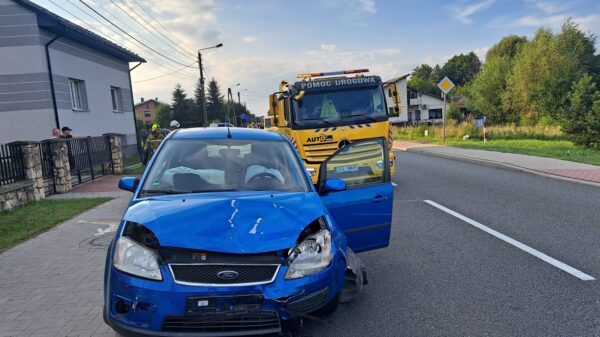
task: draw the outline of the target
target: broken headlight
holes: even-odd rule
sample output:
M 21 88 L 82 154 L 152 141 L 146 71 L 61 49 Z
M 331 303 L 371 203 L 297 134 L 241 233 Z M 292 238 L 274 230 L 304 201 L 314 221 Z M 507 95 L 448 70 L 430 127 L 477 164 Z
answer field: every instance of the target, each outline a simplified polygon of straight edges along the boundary
M 120 237 L 117 241 L 113 261 L 114 268 L 126 273 L 144 278 L 155 280 L 162 280 L 162 276 L 157 259 L 157 256 L 155 252 L 126 237 Z
M 326 229 L 321 229 L 320 231 L 307 237 L 299 244 L 290 250 L 288 256 L 288 269 L 285 275 L 285 279 L 293 279 L 308 276 L 316 273 L 328 267 L 332 259 L 332 250 L 331 233 Z

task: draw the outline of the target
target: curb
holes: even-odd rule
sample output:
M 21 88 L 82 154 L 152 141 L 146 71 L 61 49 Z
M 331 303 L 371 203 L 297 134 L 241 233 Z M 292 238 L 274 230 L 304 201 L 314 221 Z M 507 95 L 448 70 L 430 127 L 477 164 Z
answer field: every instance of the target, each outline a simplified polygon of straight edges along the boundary
M 404 150 L 394 148 L 394 150 L 408 152 L 441 158 L 465 162 L 481 166 L 496 168 L 536 175 L 544 177 L 577 183 L 591 186 L 600 187 L 600 183 L 561 176 L 548 173 L 511 164 L 499 162 L 468 157 L 463 156 L 459 156 L 422 150 L 418 148 L 411 148 Z

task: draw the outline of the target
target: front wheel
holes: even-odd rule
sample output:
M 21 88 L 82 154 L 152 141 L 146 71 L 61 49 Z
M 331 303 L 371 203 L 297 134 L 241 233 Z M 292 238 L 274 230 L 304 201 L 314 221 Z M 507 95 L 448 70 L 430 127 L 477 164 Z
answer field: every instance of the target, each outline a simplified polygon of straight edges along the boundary
M 340 300 L 340 294 L 338 293 L 335 297 L 324 306 L 320 308 L 313 312 L 312 311 L 312 315 L 318 316 L 320 317 L 324 316 L 328 316 L 332 314 L 337 310 Z

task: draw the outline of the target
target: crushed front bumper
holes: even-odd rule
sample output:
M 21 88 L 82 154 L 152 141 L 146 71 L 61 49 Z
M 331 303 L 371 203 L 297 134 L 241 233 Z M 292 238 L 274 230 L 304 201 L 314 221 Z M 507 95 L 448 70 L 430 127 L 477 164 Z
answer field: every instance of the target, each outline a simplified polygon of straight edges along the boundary
M 104 316 L 107 323 L 122 335 L 129 336 L 239 336 L 276 333 L 281 331 L 282 322 L 295 319 L 314 311 L 325 305 L 339 294 L 344 284 L 345 262 L 341 256 L 337 256 L 328 268 L 314 275 L 293 280 L 284 280 L 287 266 L 282 266 L 273 282 L 265 285 L 249 286 L 229 286 L 207 287 L 176 284 L 165 265 L 162 271 L 164 280 L 160 282 L 145 280 L 124 274 L 112 268 L 109 273 L 105 302 Z

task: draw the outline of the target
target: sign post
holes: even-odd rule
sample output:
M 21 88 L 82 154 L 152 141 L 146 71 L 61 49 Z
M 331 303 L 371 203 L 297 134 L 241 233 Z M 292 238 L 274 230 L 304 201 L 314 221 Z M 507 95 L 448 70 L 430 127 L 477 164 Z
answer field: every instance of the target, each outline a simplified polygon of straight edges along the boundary
M 444 104 L 442 114 L 443 129 L 442 134 L 443 142 L 445 143 L 445 130 L 446 108 L 446 97 L 447 95 L 452 89 L 455 86 L 453 82 L 446 76 L 437 84 L 438 88 L 442 91 L 444 100 Z

